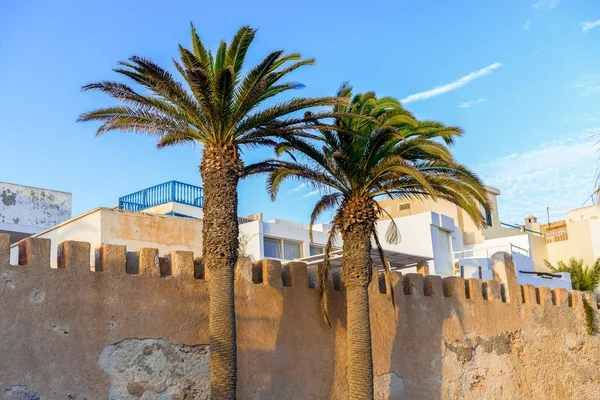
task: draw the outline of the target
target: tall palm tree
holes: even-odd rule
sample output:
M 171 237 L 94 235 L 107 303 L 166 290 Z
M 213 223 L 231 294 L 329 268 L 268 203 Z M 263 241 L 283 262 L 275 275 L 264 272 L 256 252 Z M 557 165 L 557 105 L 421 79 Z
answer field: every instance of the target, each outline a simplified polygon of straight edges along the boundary
M 377 214 L 386 212 L 375 201 L 382 196 L 411 199 L 420 198 L 445 199 L 463 208 L 479 226 L 486 225 L 480 210 L 489 206 L 484 187 L 476 175 L 455 161 L 449 147 L 462 132 L 460 128 L 448 127 L 434 121 L 419 121 L 394 98 L 384 97 L 378 99 L 373 92 L 354 96 L 350 105 L 335 106 L 333 111 L 341 115 L 334 119 L 334 129 L 315 123 L 317 141 L 299 137 L 290 137 L 275 148 L 278 154 L 289 153 L 293 161 L 273 159 L 247 167 L 246 174 L 268 173 L 267 188 L 272 198 L 276 197 L 281 183 L 288 179 L 296 179 L 320 189 L 323 196 L 317 202 L 310 219 L 311 230 L 316 219 L 327 210 L 335 211 L 325 251 L 325 266 L 329 267 L 329 256 L 334 235 L 340 233 L 343 241 L 342 274 L 347 293 L 347 320 L 349 357 L 348 376 L 350 399 L 373 399 L 373 372 L 368 294 L 368 286 L 372 278 L 371 241 L 372 236 L 384 265 L 388 266 L 376 229 Z M 343 85 L 338 93 L 339 97 L 352 97 L 351 86 Z M 321 284 L 321 303 L 328 324 L 325 290 Z M 393 229 L 386 234 L 388 241 L 394 241 L 397 232 Z M 327 274 L 323 268 L 321 283 Z
M 210 275 L 209 284 L 210 301 L 209 316 L 211 363 L 211 398 L 216 399 L 231 399 L 236 397 L 236 334 L 234 296 L 234 270 L 238 254 L 237 185 L 245 167 L 239 153 L 244 148 L 262 145 L 273 146 L 281 135 L 297 134 L 307 122 L 319 118 L 319 114 L 299 117 L 290 114 L 313 107 L 338 104 L 343 100 L 333 97 L 311 98 L 295 98 L 258 109 L 265 102 L 282 93 L 303 87 L 297 82 L 280 82 L 286 75 L 303 66 L 315 64 L 313 59 L 302 59 L 300 54 L 275 51 L 244 74 L 244 64 L 247 51 L 255 36 L 256 31 L 247 26 L 240 28 L 230 43 L 221 42 L 215 55 L 208 51 L 192 25 L 192 49 L 179 46 L 179 61 L 174 61 L 174 65 L 183 80 L 178 80 L 170 73 L 147 58 L 133 56 L 114 71 L 138 84 L 146 93 L 142 93 L 123 83 L 111 81 L 104 81 L 83 86 L 83 90 L 98 90 L 120 101 L 122 105 L 107 107 L 82 114 L 77 121 L 102 121 L 96 135 L 116 130 L 150 135 L 158 139 L 157 147 L 199 142 L 203 147 L 200 169 L 204 188 L 203 258 Z

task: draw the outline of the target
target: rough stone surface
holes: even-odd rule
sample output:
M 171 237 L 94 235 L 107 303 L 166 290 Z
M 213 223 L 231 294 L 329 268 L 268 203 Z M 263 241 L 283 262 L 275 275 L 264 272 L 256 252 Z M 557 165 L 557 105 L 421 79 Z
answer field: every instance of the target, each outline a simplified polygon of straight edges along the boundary
M 10 247 L 10 235 L 0 233 L 0 268 L 9 264 L 10 254 L 9 245 Z
M 404 392 L 404 380 L 393 372 L 388 373 L 375 377 L 375 386 L 374 384 L 375 394 L 377 399 L 401 399 Z
M 19 251 L 18 262 L 20 266 L 30 266 L 43 267 L 50 266 L 50 249 L 51 243 L 49 239 L 35 238 L 30 237 L 22 240 L 18 243 L 18 253 Z
M 104 244 L 95 249 L 95 268 L 96 272 L 105 272 L 111 274 L 125 274 L 127 270 L 126 263 L 127 265 L 127 249 L 125 245 Z
M 207 282 L 188 273 L 157 276 L 155 253 L 150 251 L 152 274 L 126 273 L 126 251 L 120 248 L 110 265 L 122 274 L 93 272 L 68 266 L 79 265 L 73 253 L 64 259 L 66 268 L 52 269 L 47 265 L 0 267 L 0 398 L 80 399 L 181 399 L 204 398 L 208 382 L 208 303 Z M 409 277 L 406 281 L 415 281 L 406 292 L 402 274 L 393 274 L 392 281 L 397 307 L 393 308 L 386 287 L 381 288 L 375 280 L 369 287 L 376 395 L 378 399 L 600 399 L 600 335 L 587 336 L 581 293 L 572 291 L 568 302 L 553 300 L 565 297 L 563 293 L 542 290 L 541 305 L 531 291 L 511 281 L 515 274 L 503 273 L 504 279 L 484 282 L 452 280 L 444 286 L 438 277 L 424 277 L 422 291 L 419 277 Z M 326 282 L 332 328 L 326 327 L 320 314 L 318 290 L 310 288 L 317 281 L 300 266 L 283 266 L 259 262 L 255 278 L 250 263 L 241 266 L 235 286 L 238 339 L 238 399 L 347 399 L 347 368 L 345 292 L 334 289 L 334 283 Z M 487 296 L 466 296 L 467 288 L 481 288 Z M 170 268 L 169 258 L 159 257 L 159 265 Z M 594 294 L 585 293 L 594 308 L 598 302 Z M 500 296 L 501 283 L 506 289 L 505 303 Z M 190 272 L 190 259 L 186 254 L 185 269 Z
M 168 341 L 159 339 L 127 339 L 116 344 L 107 346 L 100 356 L 98 363 L 110 377 L 109 400 L 130 399 L 159 400 L 208 399 L 210 391 L 209 378 L 209 355 L 208 346 L 202 345 L 191 346 L 175 345 Z

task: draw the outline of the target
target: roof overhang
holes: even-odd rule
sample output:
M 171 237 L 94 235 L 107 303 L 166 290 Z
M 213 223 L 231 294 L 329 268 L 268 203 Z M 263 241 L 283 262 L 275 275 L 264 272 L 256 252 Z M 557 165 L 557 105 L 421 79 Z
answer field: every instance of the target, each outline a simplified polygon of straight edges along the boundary
M 384 250 L 385 256 L 392 270 L 397 270 L 405 268 L 412 267 L 425 263 L 434 258 L 418 255 L 405 253 L 389 250 Z M 343 249 L 334 250 L 330 255 L 330 262 L 333 267 L 341 267 L 343 256 Z M 306 257 L 295 260 L 296 261 L 306 262 L 308 266 L 323 263 L 325 255 L 322 254 Z M 384 268 L 379 251 L 375 248 L 371 248 L 371 258 L 373 262 L 373 268 L 382 269 Z

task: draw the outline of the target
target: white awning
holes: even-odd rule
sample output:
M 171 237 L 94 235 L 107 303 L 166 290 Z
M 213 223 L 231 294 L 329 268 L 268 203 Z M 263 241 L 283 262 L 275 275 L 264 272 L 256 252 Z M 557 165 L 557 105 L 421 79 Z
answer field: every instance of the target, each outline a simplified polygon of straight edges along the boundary
M 385 256 L 392 270 L 394 270 L 412 267 L 422 264 L 432 259 L 433 258 L 418 255 L 410 254 L 389 250 L 384 250 Z M 343 249 L 339 249 L 332 252 L 330 256 L 330 260 L 332 267 L 341 267 L 343 256 Z M 295 260 L 296 261 L 306 262 L 309 265 L 316 265 L 324 261 L 324 253 L 312 256 L 306 257 Z M 371 256 L 373 263 L 373 267 L 379 269 L 383 269 L 384 267 L 377 249 L 372 247 Z

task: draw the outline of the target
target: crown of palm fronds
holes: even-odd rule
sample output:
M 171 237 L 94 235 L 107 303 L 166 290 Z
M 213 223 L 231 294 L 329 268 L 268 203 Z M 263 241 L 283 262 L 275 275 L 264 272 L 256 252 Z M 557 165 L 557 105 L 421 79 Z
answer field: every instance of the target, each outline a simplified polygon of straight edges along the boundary
M 215 55 L 206 49 L 192 25 L 192 49 L 187 49 L 179 45 L 179 60 L 173 63 L 184 81 L 178 81 L 173 75 L 150 60 L 135 56 L 121 63 L 114 71 L 130 79 L 149 93 L 140 93 L 122 82 L 104 81 L 85 85 L 82 90 L 98 90 L 122 102 L 120 106 L 107 107 L 82 114 L 77 121 L 101 121 L 102 125 L 96 130 L 98 135 L 115 130 L 134 132 L 158 137 L 158 147 L 191 142 L 197 142 L 217 147 L 247 145 L 274 145 L 273 138 L 285 134 L 301 134 L 306 124 L 319 118 L 330 116 L 330 113 L 309 114 L 303 117 L 291 117 L 292 113 L 314 107 L 342 104 L 347 101 L 336 97 L 295 98 L 258 110 L 258 106 L 277 95 L 304 86 L 296 82 L 281 82 L 282 78 L 302 66 L 315 64 L 313 59 L 303 59 L 298 53 L 286 54 L 282 51 L 271 52 L 264 60 L 244 74 L 244 64 L 248 49 L 255 36 L 256 30 L 246 26 L 240 28 L 230 43 L 221 42 Z
M 273 159 L 246 167 L 246 174 L 268 173 L 267 189 L 274 200 L 282 183 L 287 179 L 295 179 L 321 190 L 322 195 L 315 206 L 310 219 L 312 241 L 312 225 L 321 214 L 329 210 L 337 210 L 337 217 L 345 202 L 359 198 L 368 199 L 378 213 L 386 213 L 375 200 L 381 197 L 416 199 L 432 198 L 446 200 L 464 209 L 478 226 L 484 226 L 485 222 L 481 211 L 483 207 L 490 207 L 483 184 L 474 173 L 456 162 L 449 148 L 456 137 L 463 135 L 459 127 L 448 127 L 436 121 L 419 121 L 395 99 L 390 97 L 377 98 L 373 92 L 353 96 L 349 105 L 334 105 L 333 111 L 342 115 L 334 118 L 334 129 L 315 121 L 313 127 L 317 132 L 317 141 L 302 137 L 288 137 L 276 146 L 277 156 L 288 152 L 292 157 L 292 161 Z M 334 235 L 340 230 L 339 218 L 334 218 L 325 252 L 325 264 L 328 268 L 328 257 Z M 372 232 L 384 266 L 388 266 L 373 221 Z M 388 241 L 397 242 L 397 227 L 392 223 L 386 235 Z M 338 97 L 352 97 L 352 88 L 345 83 L 338 92 Z

